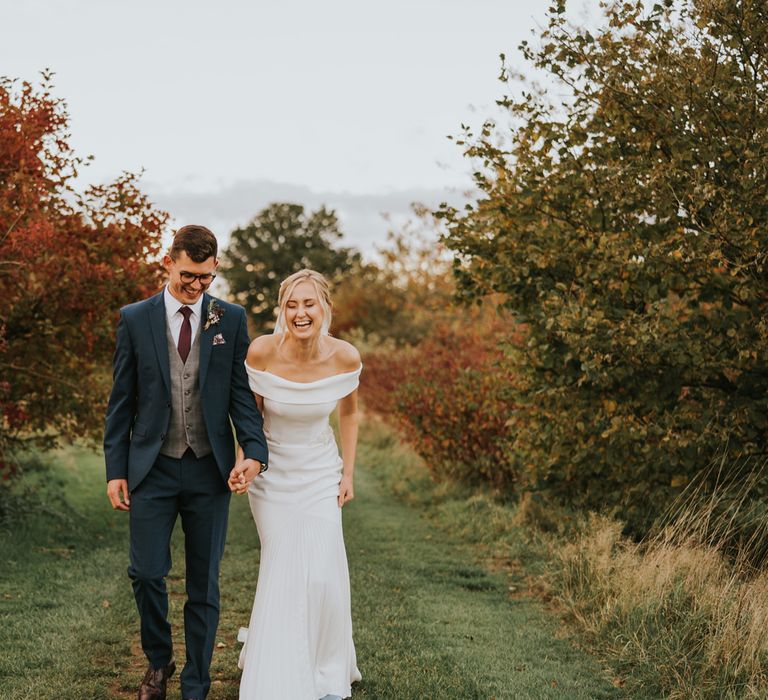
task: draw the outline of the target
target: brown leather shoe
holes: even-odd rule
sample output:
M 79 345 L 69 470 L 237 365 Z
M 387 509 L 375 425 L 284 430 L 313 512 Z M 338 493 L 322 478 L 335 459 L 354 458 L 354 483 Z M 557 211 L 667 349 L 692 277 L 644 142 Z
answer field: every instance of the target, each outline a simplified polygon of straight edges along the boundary
M 167 681 L 174 672 L 176 667 L 173 658 L 166 667 L 159 669 L 154 669 L 150 666 L 147 670 L 138 692 L 138 700 L 165 700 Z

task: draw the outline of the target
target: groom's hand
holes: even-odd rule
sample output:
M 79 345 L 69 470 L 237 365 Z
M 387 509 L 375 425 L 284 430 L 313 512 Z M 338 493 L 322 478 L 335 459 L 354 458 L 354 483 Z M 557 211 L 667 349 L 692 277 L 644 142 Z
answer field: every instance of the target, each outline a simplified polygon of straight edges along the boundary
M 234 466 L 231 472 L 228 480 L 228 484 L 231 491 L 240 495 L 246 493 L 251 482 L 262 470 L 263 464 L 257 460 L 251 459 L 245 459 Z
M 240 463 L 231 470 L 228 480 L 228 484 L 230 491 L 236 494 L 241 495 L 247 491 L 248 485 L 245 481 L 245 479 L 240 470 Z
M 128 511 L 130 504 L 130 500 L 127 480 L 123 479 L 114 479 L 107 482 L 107 494 L 113 509 Z

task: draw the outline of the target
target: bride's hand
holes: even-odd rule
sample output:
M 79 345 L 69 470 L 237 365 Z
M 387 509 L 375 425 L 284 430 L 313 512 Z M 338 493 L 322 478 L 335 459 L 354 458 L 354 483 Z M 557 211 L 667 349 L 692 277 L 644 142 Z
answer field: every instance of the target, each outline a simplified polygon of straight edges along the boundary
M 237 495 L 241 495 L 247 492 L 250 481 L 247 477 L 247 467 L 245 459 L 236 463 L 234 468 L 231 471 L 228 480 L 228 485 L 231 491 Z
M 343 475 L 340 482 L 339 487 L 338 504 L 340 508 L 346 503 L 354 498 L 353 481 L 352 476 Z
M 243 474 L 241 463 L 237 463 L 231 471 L 227 482 L 231 492 L 241 495 L 247 491 L 248 485 Z
M 228 480 L 228 484 L 231 491 L 239 495 L 246 493 L 252 480 L 262 472 L 262 465 L 258 460 L 247 458 L 237 463 L 230 473 Z

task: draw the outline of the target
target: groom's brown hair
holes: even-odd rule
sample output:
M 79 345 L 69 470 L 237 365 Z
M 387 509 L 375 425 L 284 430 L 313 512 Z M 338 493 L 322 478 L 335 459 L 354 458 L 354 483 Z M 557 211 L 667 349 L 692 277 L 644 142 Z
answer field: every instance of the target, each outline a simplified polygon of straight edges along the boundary
M 169 254 L 172 259 L 176 260 L 181 251 L 186 252 L 190 259 L 197 263 L 202 263 L 211 257 L 216 258 L 218 248 L 217 241 L 213 233 L 207 228 L 201 225 L 186 225 L 179 229 L 174 236 L 173 242 L 170 249 Z

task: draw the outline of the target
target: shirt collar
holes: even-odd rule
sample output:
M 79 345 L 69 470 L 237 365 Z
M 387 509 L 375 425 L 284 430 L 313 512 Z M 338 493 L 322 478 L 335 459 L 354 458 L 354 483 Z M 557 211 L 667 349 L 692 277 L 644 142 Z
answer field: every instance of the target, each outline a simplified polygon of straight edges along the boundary
M 179 311 L 182 306 L 189 306 L 196 317 L 200 319 L 204 292 L 194 304 L 188 305 L 180 302 L 171 294 L 167 285 L 165 286 L 164 293 L 164 302 L 167 314 L 170 318 Z

